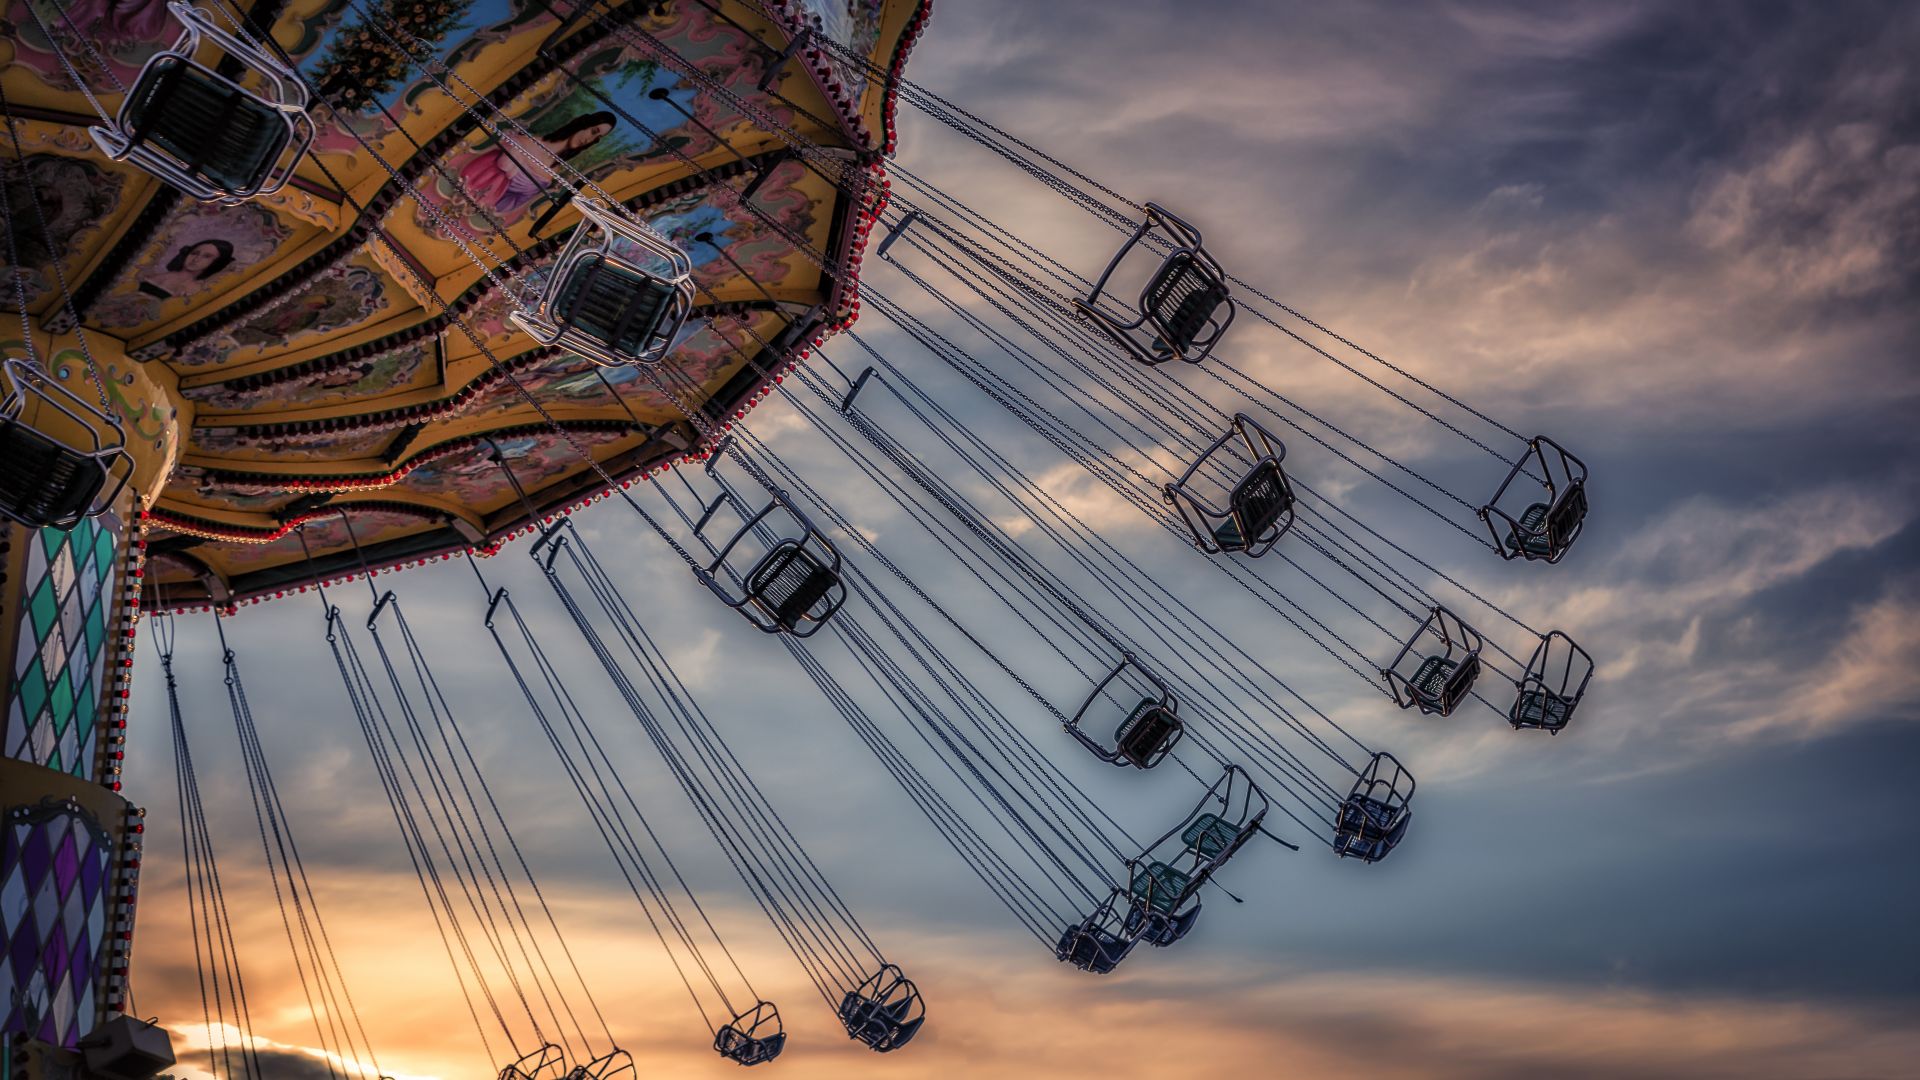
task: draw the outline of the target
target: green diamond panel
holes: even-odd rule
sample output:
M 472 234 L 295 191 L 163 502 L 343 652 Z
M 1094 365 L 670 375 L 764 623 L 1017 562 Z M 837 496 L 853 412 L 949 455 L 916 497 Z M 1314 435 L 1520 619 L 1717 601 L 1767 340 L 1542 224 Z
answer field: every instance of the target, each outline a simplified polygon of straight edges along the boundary
M 21 589 L 28 600 L 21 614 L 12 670 L 15 674 L 0 741 L 0 750 L 9 756 L 92 779 L 98 703 L 103 700 L 102 681 L 108 666 L 106 652 L 120 560 L 121 524 L 112 514 L 82 521 L 70 531 L 42 529 L 35 543 L 26 545 L 28 558 Z

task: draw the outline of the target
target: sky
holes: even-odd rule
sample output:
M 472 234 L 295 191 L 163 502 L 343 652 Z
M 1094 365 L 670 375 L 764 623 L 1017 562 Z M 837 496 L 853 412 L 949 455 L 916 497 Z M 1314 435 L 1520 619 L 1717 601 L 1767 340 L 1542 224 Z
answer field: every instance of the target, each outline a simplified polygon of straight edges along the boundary
M 1919 1061 L 1920 835 L 1920 506 L 1914 410 L 1920 387 L 1920 8 L 1894 4 L 962 3 L 946 0 L 914 54 L 909 75 L 1131 197 L 1158 199 L 1193 221 L 1232 271 L 1491 413 L 1566 441 L 1591 466 L 1594 513 L 1578 547 L 1559 567 L 1500 565 L 1331 469 L 1324 482 L 1523 618 L 1571 631 L 1600 662 L 1593 690 L 1566 734 L 1515 733 L 1490 715 L 1419 719 L 1370 696 L 1272 616 L 1221 602 L 1217 617 L 1308 695 L 1419 773 L 1418 819 L 1403 849 L 1374 867 L 1259 844 L 1222 875 L 1244 905 L 1214 900 L 1191 938 L 1097 979 L 1059 964 L 1014 926 L 781 653 L 707 596 L 624 507 L 597 505 L 579 521 L 775 805 L 928 999 L 929 1026 L 909 1048 L 879 1058 L 847 1042 L 636 737 L 619 747 L 646 805 L 764 994 L 787 1003 L 790 1048 L 769 1070 L 800 1077 L 1484 1077 L 1897 1078 Z M 401 1080 L 490 1076 L 326 654 L 319 603 L 311 594 L 244 610 L 230 625 L 276 776 L 383 1069 Z M 474 579 L 452 563 L 383 580 L 401 595 L 614 1033 L 650 1078 L 733 1075 L 718 1058 L 486 643 Z M 261 863 L 207 616 L 180 622 L 182 701 L 271 1077 L 326 1076 Z M 128 787 L 152 812 L 135 958 L 136 1007 L 174 1027 L 190 1066 L 206 1064 L 185 904 L 161 672 L 142 641 Z M 1112 233 L 906 109 L 900 161 L 1080 268 L 1104 263 Z M 1265 381 L 1420 467 L 1476 484 L 1474 468 L 1424 422 L 1299 347 L 1238 324 L 1224 347 Z M 1155 569 L 1211 605 L 1196 560 L 1093 487 L 868 315 L 860 330 Z M 995 615 L 777 401 L 750 423 L 968 619 Z M 484 565 L 540 618 L 550 647 L 583 664 L 519 544 Z M 1185 799 L 1132 774 L 1091 781 L 1103 803 L 1154 814 Z M 598 672 L 578 667 L 580 693 L 611 726 L 625 715 Z M 926 313 L 904 278 L 870 258 L 869 285 Z M 364 615 L 366 593 L 342 588 L 335 601 Z M 1289 467 L 1325 465 L 1297 446 Z

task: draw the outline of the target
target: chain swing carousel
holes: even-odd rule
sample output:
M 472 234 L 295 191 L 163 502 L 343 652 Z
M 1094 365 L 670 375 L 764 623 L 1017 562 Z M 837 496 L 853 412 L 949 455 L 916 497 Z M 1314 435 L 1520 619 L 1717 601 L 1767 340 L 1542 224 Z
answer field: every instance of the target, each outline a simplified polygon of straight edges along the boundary
M 470 564 L 482 632 L 524 705 L 528 737 L 551 749 L 723 1058 L 758 1066 L 782 1054 L 793 1015 L 762 996 L 674 860 L 685 838 L 658 833 L 608 748 L 640 744 L 657 756 L 847 1037 L 881 1054 L 911 1043 L 928 1016 L 918 986 L 881 948 L 707 714 L 569 513 L 610 499 L 722 603 L 774 640 L 995 899 L 1058 960 L 1095 974 L 1187 936 L 1226 863 L 1258 838 L 1374 863 L 1395 850 L 1411 822 L 1412 773 L 1337 721 L 1125 549 L 1109 542 L 894 363 L 908 355 L 954 374 L 1189 550 L 1390 702 L 1438 720 L 1481 704 L 1517 728 L 1561 731 L 1584 696 L 1594 663 L 1566 633 L 1536 630 L 1313 485 L 1343 467 L 1394 492 L 1517 567 L 1566 557 L 1588 514 L 1585 465 L 1550 438 L 1529 438 L 1232 276 L 1183 218 L 1133 202 L 901 75 L 928 12 L 925 0 L 279 0 L 98 4 L 83 0 L 11 0 L 0 88 L 9 318 L 0 422 L 0 648 L 6 652 L 4 923 L 5 1078 L 153 1076 L 175 1058 L 165 1031 L 135 1014 L 128 981 L 144 818 L 120 790 L 132 651 L 143 611 L 165 673 L 191 923 L 215 1074 L 261 1076 L 241 961 L 176 689 L 173 619 L 315 592 L 350 719 L 371 759 L 484 1052 L 504 1080 L 591 1080 L 636 1075 L 504 814 L 384 571 L 455 558 Z M 1232 366 L 1236 313 L 1330 360 L 1499 461 L 1483 501 L 1366 444 Z M 328 1069 L 382 1075 L 317 905 L 225 627 L 222 672 L 267 866 Z M 1122 238 L 1096 282 L 890 160 L 899 102 L 1011 165 Z M 971 599 L 922 582 L 847 514 L 866 494 L 822 490 L 740 421 L 774 394 L 958 569 Z M 484 559 L 529 533 L 528 554 L 639 731 L 588 716 L 514 596 L 489 581 Z M 1150 771 L 1182 810 L 1126 823 L 1091 793 L 1086 769 Z M 930 299 L 929 321 L 860 279 L 869 238 L 896 280 Z M 903 347 L 892 355 L 851 332 L 862 293 Z M 364 624 L 335 602 L 366 584 Z M 826 349 L 868 361 L 850 378 Z

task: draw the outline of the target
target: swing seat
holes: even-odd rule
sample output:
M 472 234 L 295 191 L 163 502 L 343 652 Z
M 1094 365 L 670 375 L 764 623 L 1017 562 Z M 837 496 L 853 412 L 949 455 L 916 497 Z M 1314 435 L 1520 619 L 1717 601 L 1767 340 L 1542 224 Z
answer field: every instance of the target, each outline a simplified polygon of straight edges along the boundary
M 1203 354 L 1224 329 L 1224 324 L 1215 320 L 1214 315 L 1230 299 L 1226 283 L 1215 268 L 1191 251 L 1179 250 L 1174 252 L 1150 281 L 1143 294 L 1143 311 L 1159 333 L 1151 344 L 1152 351 L 1166 359 L 1184 358 L 1198 344 Z
M 1589 507 L 1585 484 L 1587 469 L 1582 462 L 1546 436 L 1534 436 L 1492 498 L 1476 512 L 1490 530 L 1495 549 L 1504 560 L 1517 558 L 1557 563 L 1570 548 L 1581 532 Z M 1532 499 L 1518 493 L 1529 489 L 1536 493 Z
M 1556 630 L 1543 635 L 1516 686 L 1516 696 L 1507 716 L 1514 728 L 1544 730 L 1554 734 L 1565 728 L 1583 698 L 1594 671 L 1592 658 L 1564 633 Z
M 1192 875 L 1163 862 L 1153 860 L 1135 872 L 1129 884 L 1129 891 L 1154 911 L 1170 915 L 1177 909 L 1192 884 Z
M 72 528 L 80 519 L 105 510 L 118 495 L 131 471 L 131 463 L 119 441 L 118 430 L 112 420 L 39 372 L 30 362 L 14 359 L 5 362 L 4 373 L 12 391 L 0 404 L 0 516 L 32 528 Z M 44 408 L 36 419 L 51 420 L 47 407 L 90 436 L 93 446 L 90 450 L 78 448 L 27 421 L 24 414 L 29 399 L 37 399 Z M 113 431 L 112 443 L 103 443 L 101 431 Z M 109 494 L 101 495 L 117 472 L 119 477 Z
M 1416 705 L 1422 713 L 1449 716 L 1471 690 L 1479 672 L 1480 664 L 1477 656 L 1471 656 L 1461 661 L 1449 660 L 1435 655 L 1425 659 L 1408 683 Z
M 1565 727 L 1570 719 L 1574 703 L 1572 699 L 1543 690 L 1521 691 L 1513 705 L 1509 718 L 1515 728 L 1530 728 L 1546 730 L 1556 733 Z
M 1295 497 L 1283 466 L 1285 445 L 1247 414 L 1236 414 L 1230 427 L 1193 460 L 1178 480 L 1162 489 L 1165 499 L 1178 511 L 1196 546 L 1208 554 L 1243 553 L 1252 559 L 1266 554 L 1292 528 Z M 1206 467 L 1237 440 L 1251 466 L 1230 489 Z M 1229 464 L 1224 456 L 1219 465 Z
M 281 189 L 288 181 L 311 145 L 315 130 L 307 111 L 307 89 L 297 76 L 255 42 L 216 24 L 204 11 L 176 0 L 166 6 L 184 27 L 180 38 L 145 63 L 111 124 L 90 127 L 90 136 L 108 157 L 137 165 L 195 198 L 232 205 Z M 203 41 L 217 44 L 226 55 L 218 63 L 237 65 L 237 75 L 194 61 Z M 259 91 L 241 85 L 247 72 L 257 77 Z
M 1223 551 L 1245 551 L 1268 539 L 1267 535 L 1285 514 L 1290 517 L 1294 501 L 1290 485 L 1277 461 L 1261 461 L 1232 492 L 1229 500 L 1230 516 L 1213 530 L 1215 541 Z
M 1167 947 L 1177 942 L 1191 930 L 1197 921 L 1202 907 L 1196 902 L 1192 907 L 1171 916 L 1136 906 L 1129 911 L 1126 922 L 1127 934 L 1136 940 L 1143 940 L 1156 947 Z
M 1081 970 L 1096 974 L 1107 974 L 1114 970 L 1133 948 L 1136 941 L 1100 928 L 1080 924 L 1067 927 L 1055 950 L 1056 958 Z
M 905 978 L 897 966 L 889 964 L 884 966 L 859 987 L 846 993 L 837 1012 L 850 1037 L 879 1053 L 890 1052 L 908 1044 L 926 1020 L 924 1004 L 914 984 Z
M 747 594 L 781 626 L 790 631 L 809 621 L 822 621 L 839 605 L 831 599 L 842 583 L 839 576 L 796 541 L 786 540 L 776 545 L 751 573 L 746 584 Z
M 559 289 L 551 312 L 563 332 L 570 331 L 588 336 L 609 353 L 636 357 L 650 346 L 671 308 L 677 292 L 674 286 L 595 252 L 581 257 Z
M 1341 857 L 1357 858 L 1369 863 L 1380 861 L 1399 844 L 1405 834 L 1411 819 L 1410 803 L 1416 787 L 1414 777 L 1389 755 L 1377 752 L 1359 777 L 1336 814 L 1334 850 Z
M 541 344 L 566 348 L 604 367 L 660 363 L 690 315 L 693 301 L 692 264 L 687 255 L 651 229 L 593 198 L 576 198 L 582 218 L 562 252 L 534 311 L 517 310 L 509 314 L 512 321 Z
M 214 188 L 237 195 L 261 192 L 279 159 L 296 134 L 284 111 L 261 101 L 237 85 L 180 57 L 167 55 L 146 68 L 121 109 L 120 122 L 133 143 L 154 146 L 176 159 L 192 176 Z
M 730 1024 L 720 1027 L 714 1042 L 714 1049 L 723 1056 L 741 1065 L 750 1066 L 764 1063 L 774 1059 L 783 1051 L 787 1036 L 784 1031 L 765 1037 L 753 1037 Z
M 1479 633 L 1444 607 L 1434 607 L 1416 632 L 1406 641 L 1390 666 L 1381 670 L 1399 707 L 1416 708 L 1423 714 L 1449 716 L 1470 694 L 1482 669 L 1480 655 L 1484 642 Z
M 1231 324 L 1235 311 L 1223 270 L 1205 249 L 1199 231 L 1156 204 L 1147 203 L 1145 219 L 1118 250 L 1086 297 L 1073 300 L 1075 310 L 1140 363 L 1153 367 L 1173 359 L 1197 364 L 1206 358 Z M 1131 321 L 1123 321 L 1100 304 L 1114 273 L 1150 233 L 1157 233 L 1167 252 L 1139 294 Z
M 1149 698 L 1142 701 L 1116 731 L 1115 742 L 1118 755 L 1136 768 L 1147 769 L 1154 767 L 1168 754 L 1184 732 L 1184 727 L 1177 715 L 1159 700 Z
M 1336 829 L 1336 853 L 1344 857 L 1357 857 L 1367 862 L 1377 862 L 1395 847 L 1403 836 L 1411 818 L 1410 813 L 1401 814 L 1391 805 L 1376 799 L 1350 797 L 1341 807 Z

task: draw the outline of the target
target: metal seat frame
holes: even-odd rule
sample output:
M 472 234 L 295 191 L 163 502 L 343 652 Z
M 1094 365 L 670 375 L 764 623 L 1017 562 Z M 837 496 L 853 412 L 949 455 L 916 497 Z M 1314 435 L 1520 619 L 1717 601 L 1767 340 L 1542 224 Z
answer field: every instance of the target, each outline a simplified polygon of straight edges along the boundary
M 1516 683 L 1516 697 L 1507 717 L 1514 728 L 1545 730 L 1556 735 L 1565 728 L 1583 697 L 1594 672 L 1594 664 L 1590 655 L 1563 632 L 1556 630 L 1542 636 L 1521 677 Z
M 1416 788 L 1415 777 L 1391 755 L 1383 752 L 1373 755 L 1366 769 L 1361 773 L 1338 811 L 1335 823 L 1334 848 L 1336 855 L 1372 863 L 1384 859 L 1403 839 L 1412 817 L 1411 804 Z
M 715 1033 L 714 1049 L 722 1056 L 747 1067 L 771 1061 L 783 1051 L 787 1038 L 777 1008 L 771 1003 L 763 1000 L 735 1016 Z
M 702 580 L 726 605 L 742 612 L 757 627 L 765 633 L 786 633 L 803 639 L 821 630 L 846 602 L 847 594 L 839 551 L 782 492 L 775 492 L 766 504 L 752 514 L 716 552 L 708 564 L 696 571 Z M 811 562 L 813 569 L 831 576 L 831 585 L 819 599 L 826 607 L 816 609 L 818 601 L 798 618 L 789 619 L 763 594 L 768 576 L 797 561 Z M 776 536 L 743 575 L 732 572 L 727 562 L 741 543 L 750 536 L 763 541 L 776 516 L 784 517 L 793 528 Z M 739 505 L 733 491 L 725 488 L 705 507 L 694 528 L 695 535 L 706 541 L 706 530 L 723 505 Z M 722 578 L 737 578 L 736 584 Z
M 7 394 L 0 402 L 0 435 L 13 428 L 25 430 L 56 450 L 82 462 L 87 469 L 98 469 L 99 483 L 89 494 L 86 509 L 51 517 L 24 513 L 24 507 L 9 507 L 0 502 L 0 516 L 32 528 L 70 529 L 84 517 L 96 516 L 109 510 L 133 474 L 133 461 L 125 450 L 123 429 L 115 418 L 78 397 L 29 360 L 15 357 L 0 363 L 0 372 L 7 384 Z M 92 446 L 85 450 L 55 438 L 25 418 L 28 402 L 39 401 L 87 432 Z
M 616 1047 L 607 1054 L 578 1065 L 566 1075 L 566 1080 L 613 1080 L 622 1076 L 637 1079 L 637 1068 L 630 1054 L 623 1049 Z
M 924 1022 L 926 1014 L 924 1003 L 914 983 L 908 979 L 897 965 L 883 964 L 858 987 L 845 993 L 837 1012 L 850 1037 L 881 1053 L 897 1050 L 912 1040 Z
M 1494 546 L 1502 558 L 1559 563 L 1582 532 L 1589 507 L 1586 486 L 1588 471 L 1583 462 L 1547 436 L 1539 435 L 1529 440 L 1527 447 L 1489 501 L 1476 512 L 1487 526 Z M 1514 487 L 1523 476 L 1544 490 L 1544 501 L 1525 499 L 1517 493 L 1532 490 L 1525 484 Z M 1536 477 L 1529 469 L 1529 464 L 1539 471 Z
M 1228 765 L 1221 778 L 1208 788 L 1191 813 L 1128 862 L 1128 893 L 1134 904 L 1172 918 L 1179 918 L 1204 883 L 1259 831 L 1270 804 L 1264 793 L 1237 765 Z M 1220 822 L 1231 823 L 1232 835 L 1211 851 L 1203 841 L 1213 833 L 1210 825 Z M 1180 883 L 1170 896 L 1161 894 L 1160 882 L 1171 879 Z M 1162 849 L 1167 851 L 1166 858 L 1155 858 Z M 1197 836 L 1191 835 L 1197 828 L 1204 830 Z M 1168 842 L 1178 840 L 1178 848 Z
M 1197 364 L 1208 356 L 1229 327 L 1237 309 L 1228 290 L 1225 272 L 1204 248 L 1200 231 L 1157 204 L 1148 202 L 1145 218 L 1113 257 L 1084 300 L 1076 299 L 1073 307 L 1139 362 L 1153 367 L 1174 359 Z M 1206 319 L 1209 330 L 1182 345 L 1175 331 L 1154 308 L 1151 295 L 1174 273 L 1197 274 L 1208 287 L 1218 289 L 1222 297 Z M 1171 245 L 1158 270 L 1147 282 L 1134 306 L 1140 317 L 1126 323 L 1101 309 L 1099 302 L 1107 284 L 1128 254 L 1156 229 Z M 1150 330 L 1154 336 L 1143 340 L 1142 330 Z
M 695 291 L 690 257 L 644 223 L 631 219 L 598 199 L 581 197 L 574 200 L 583 216 L 555 263 L 534 312 L 516 311 L 509 315 L 513 322 L 542 345 L 563 347 L 605 367 L 661 363 L 692 311 Z M 625 270 L 671 292 L 638 353 L 625 354 L 574 324 L 569 313 L 560 310 L 575 274 L 595 274 L 608 265 Z M 658 261 L 650 268 L 621 252 L 620 244 L 632 245 Z
M 1067 732 L 1102 760 L 1117 766 L 1129 766 L 1143 770 L 1153 768 L 1167 756 L 1184 735 L 1185 726 L 1178 714 L 1178 703 L 1164 682 L 1140 665 L 1131 654 L 1127 654 L 1094 688 L 1077 711 L 1064 725 Z M 1082 721 L 1101 699 L 1108 686 L 1131 669 L 1149 685 L 1149 692 L 1116 728 L 1112 747 L 1104 745 L 1083 730 Z M 1129 753 L 1121 736 L 1134 724 L 1144 720 L 1143 713 L 1149 709 L 1158 709 L 1171 724 L 1170 733 L 1158 740 L 1145 754 Z
M 1175 482 L 1164 487 L 1164 498 L 1177 509 L 1197 548 L 1211 555 L 1235 550 L 1255 559 L 1271 550 L 1290 529 L 1294 519 L 1294 494 L 1282 465 L 1286 446 L 1275 436 L 1247 414 L 1236 414 L 1229 429 L 1212 443 Z M 1235 487 L 1227 492 L 1224 507 L 1195 490 L 1209 461 L 1237 438 L 1243 445 L 1252 463 Z M 1279 505 L 1270 515 L 1250 518 L 1243 493 L 1257 483 L 1278 484 L 1273 496 Z M 1221 540 L 1221 530 L 1230 526 L 1240 539 L 1231 545 Z
M 1481 670 L 1480 654 L 1485 644 L 1480 633 L 1444 607 L 1435 607 L 1382 673 L 1395 700 L 1401 708 L 1416 708 L 1424 714 L 1447 716 L 1468 696 Z M 1416 648 L 1429 639 L 1438 642 L 1439 650 Z
M 168 9 L 181 23 L 184 31 L 172 45 L 146 60 L 112 124 L 90 126 L 88 131 L 98 148 L 112 160 L 132 163 L 198 199 L 232 205 L 279 191 L 291 178 L 311 146 L 316 131 L 308 112 L 309 94 L 299 75 L 259 45 L 215 23 L 207 12 L 181 0 L 169 0 Z M 254 184 L 234 191 L 221 187 L 195 171 L 194 165 L 151 143 L 140 133 L 131 115 L 150 80 L 164 78 L 170 68 L 184 64 L 209 81 L 243 95 L 278 114 L 286 126 L 287 140 L 271 165 Z M 192 58 L 205 42 L 217 45 L 227 56 L 261 78 L 265 93 L 256 92 Z
M 542 1075 L 551 1070 L 557 1071 L 565 1067 L 565 1055 L 559 1046 L 549 1043 L 521 1057 L 501 1070 L 497 1080 L 542 1080 Z

